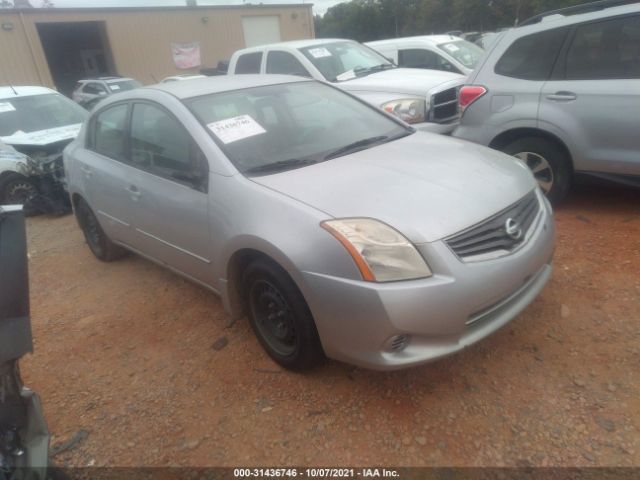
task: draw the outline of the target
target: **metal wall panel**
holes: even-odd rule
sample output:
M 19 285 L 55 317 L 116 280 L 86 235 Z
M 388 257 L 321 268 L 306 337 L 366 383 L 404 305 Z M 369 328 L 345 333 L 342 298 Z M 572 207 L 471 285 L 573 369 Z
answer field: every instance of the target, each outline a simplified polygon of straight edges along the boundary
M 279 15 L 282 41 L 313 38 L 314 30 L 311 4 L 286 6 L 244 6 L 232 7 L 95 9 L 36 9 L 25 11 L 0 11 L 0 24 L 12 24 L 12 30 L 0 29 L 0 85 L 11 83 L 18 85 L 42 85 L 53 87 L 53 82 L 36 27 L 36 23 L 64 22 L 105 21 L 106 32 L 117 71 L 120 75 L 133 77 L 145 84 L 153 83 L 153 77 L 159 80 L 169 75 L 188 72 L 174 68 L 170 47 L 171 42 L 201 42 L 202 66 L 215 66 L 219 60 L 227 60 L 234 51 L 245 46 L 242 25 L 242 16 Z

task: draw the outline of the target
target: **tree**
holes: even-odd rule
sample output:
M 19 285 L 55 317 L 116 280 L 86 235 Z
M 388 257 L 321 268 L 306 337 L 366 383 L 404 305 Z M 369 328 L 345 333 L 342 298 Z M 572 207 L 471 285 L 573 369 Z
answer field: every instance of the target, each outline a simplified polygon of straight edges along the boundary
M 443 33 L 454 30 L 473 31 L 491 31 L 501 28 L 513 27 L 516 23 L 537 14 L 563 7 L 585 3 L 592 0 L 352 0 L 335 5 L 328 9 L 324 16 L 315 15 L 314 19 L 317 37 L 341 37 L 364 41 L 401 36 Z
M 0 8 L 13 8 L 13 4 L 10 1 L 6 0 L 0 0 Z

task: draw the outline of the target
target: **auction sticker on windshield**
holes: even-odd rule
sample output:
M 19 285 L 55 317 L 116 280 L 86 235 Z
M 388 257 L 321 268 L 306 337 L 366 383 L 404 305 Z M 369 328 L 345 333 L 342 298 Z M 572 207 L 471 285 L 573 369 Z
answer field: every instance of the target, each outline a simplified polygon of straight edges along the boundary
M 266 130 L 250 116 L 245 114 L 240 116 L 235 117 L 215 122 L 206 125 L 223 143 L 227 144 L 261 134 L 266 133 Z
M 0 113 L 10 112 L 15 111 L 15 107 L 9 102 L 0 102 Z
M 319 58 L 330 57 L 332 56 L 331 52 L 327 49 L 323 47 L 320 47 L 316 48 L 312 48 L 308 50 L 309 54 L 310 54 L 315 58 Z

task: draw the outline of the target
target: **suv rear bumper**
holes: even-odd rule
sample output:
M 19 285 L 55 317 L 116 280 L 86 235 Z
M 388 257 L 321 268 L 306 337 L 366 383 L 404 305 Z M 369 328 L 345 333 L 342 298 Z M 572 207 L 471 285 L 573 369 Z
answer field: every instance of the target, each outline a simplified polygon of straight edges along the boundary
M 459 124 L 457 122 L 448 124 L 440 124 L 432 122 L 422 122 L 424 123 L 413 124 L 412 126 L 418 130 L 421 131 L 439 134 L 451 135 Z

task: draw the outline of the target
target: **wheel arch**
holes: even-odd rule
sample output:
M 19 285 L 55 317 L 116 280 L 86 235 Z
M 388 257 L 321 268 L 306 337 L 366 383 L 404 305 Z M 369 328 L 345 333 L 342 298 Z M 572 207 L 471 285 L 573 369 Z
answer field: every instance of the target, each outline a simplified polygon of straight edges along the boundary
M 231 322 L 243 317 L 246 313 L 245 300 L 242 289 L 242 275 L 250 263 L 258 259 L 263 259 L 272 263 L 283 270 L 291 279 L 307 302 L 300 276 L 296 274 L 297 270 L 293 262 L 285 254 L 272 244 L 267 242 L 241 241 L 240 245 L 236 244 L 236 249 L 229 254 L 221 272 L 226 277 L 221 280 L 221 296 L 225 308 L 231 317 Z
M 569 166 L 572 173 L 574 170 L 574 163 L 572 154 L 566 144 L 557 135 L 541 129 L 526 127 L 524 128 L 516 128 L 505 131 L 496 136 L 490 143 L 488 147 L 501 151 L 509 144 L 521 138 L 530 137 L 534 137 L 543 138 L 554 143 L 563 150 L 569 162 Z

